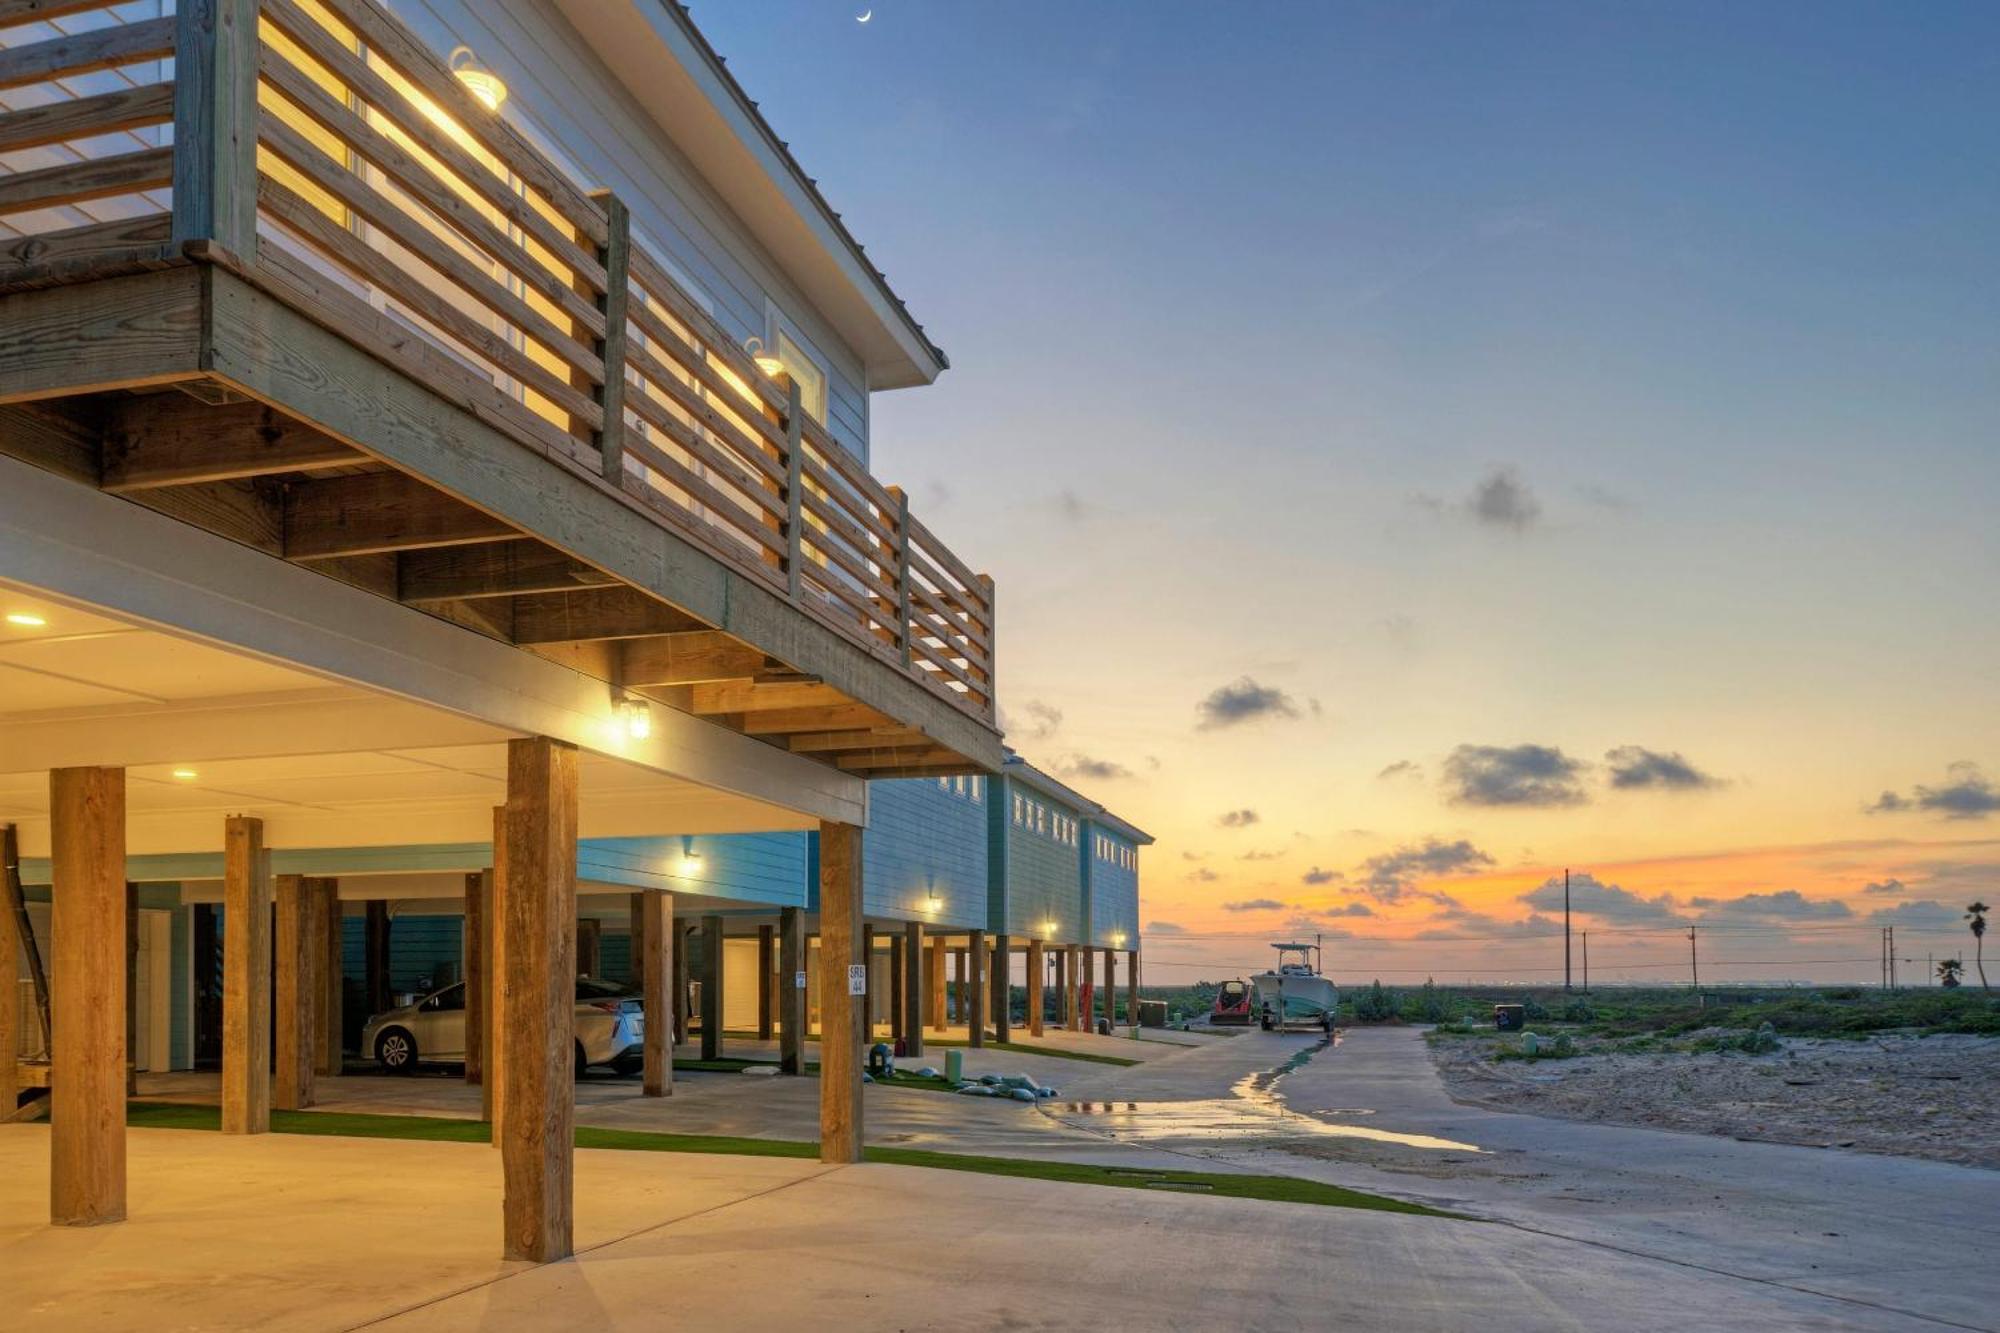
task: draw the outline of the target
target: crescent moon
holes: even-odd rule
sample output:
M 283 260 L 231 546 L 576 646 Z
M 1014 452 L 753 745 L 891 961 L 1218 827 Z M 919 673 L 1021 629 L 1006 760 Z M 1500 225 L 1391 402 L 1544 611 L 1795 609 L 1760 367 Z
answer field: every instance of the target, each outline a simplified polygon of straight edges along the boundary
M 856 18 L 856 23 L 866 24 L 872 19 L 872 7 Z

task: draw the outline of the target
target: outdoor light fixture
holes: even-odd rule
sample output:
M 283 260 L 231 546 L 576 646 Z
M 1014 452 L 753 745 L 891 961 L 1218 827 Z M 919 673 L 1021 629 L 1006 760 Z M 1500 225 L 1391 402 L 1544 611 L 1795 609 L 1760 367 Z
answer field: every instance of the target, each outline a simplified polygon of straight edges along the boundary
M 508 96 L 508 88 L 503 80 L 485 68 L 477 61 L 469 47 L 460 45 L 451 52 L 449 64 L 454 76 L 490 111 L 497 112 Z
M 683 835 L 681 840 L 682 844 L 682 852 L 680 860 L 680 872 L 683 877 L 692 877 L 700 867 L 703 858 L 694 848 L 691 835 Z
M 1057 923 L 1053 920 L 1048 920 L 1043 923 L 1043 932 L 1045 939 L 1053 939 L 1056 929 Z
M 934 881 L 927 883 L 926 895 L 927 905 L 930 910 L 937 910 L 941 903 L 941 895 Z
M 22 627 L 33 628 L 46 626 L 47 622 L 44 617 L 30 612 L 15 612 L 6 614 L 5 619 L 8 624 Z
M 743 345 L 744 350 L 766 376 L 775 379 L 786 373 L 783 361 L 766 349 L 762 339 L 752 335 Z
M 190 768 L 174 768 L 171 775 L 176 779 L 185 781 L 192 780 L 198 777 L 197 771 Z
M 650 710 L 645 700 L 632 695 L 626 695 L 617 703 L 617 710 L 627 736 L 634 741 L 642 741 L 650 737 Z

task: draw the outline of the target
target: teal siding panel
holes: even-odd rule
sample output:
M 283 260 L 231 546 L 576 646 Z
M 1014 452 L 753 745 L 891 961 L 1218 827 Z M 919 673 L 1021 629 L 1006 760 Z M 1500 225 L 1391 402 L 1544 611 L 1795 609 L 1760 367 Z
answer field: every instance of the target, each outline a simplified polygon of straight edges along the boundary
M 629 838 L 592 840 L 579 844 L 579 875 L 587 879 L 635 888 L 663 889 L 676 894 L 676 910 L 685 910 L 681 897 L 697 900 L 685 906 L 698 907 L 700 898 L 736 899 L 777 906 L 806 906 L 807 834 L 802 832 Z
M 1090 858 L 1090 943 L 1099 946 L 1130 950 L 1139 947 L 1137 848 L 1128 841 L 1097 826 L 1091 826 L 1085 851 Z M 1108 854 L 1100 854 L 1096 843 L 1100 837 L 1108 841 Z M 1130 867 L 1122 863 L 1121 857 L 1131 862 Z
M 868 914 L 955 928 L 988 928 L 989 908 L 987 806 L 991 793 L 986 782 L 911 779 L 875 781 L 869 787 L 869 821 L 864 837 L 864 906 Z M 813 902 L 817 905 L 816 875 Z
M 1005 841 L 1005 930 L 1012 935 L 1041 938 L 1060 943 L 1084 942 L 1084 906 L 1081 849 L 1057 838 L 1051 821 L 1056 814 L 1083 824 L 1080 811 L 1039 792 L 1009 782 L 1005 801 L 993 812 L 999 834 Z M 1014 821 L 1014 796 L 1034 801 L 1047 811 L 1039 830 Z

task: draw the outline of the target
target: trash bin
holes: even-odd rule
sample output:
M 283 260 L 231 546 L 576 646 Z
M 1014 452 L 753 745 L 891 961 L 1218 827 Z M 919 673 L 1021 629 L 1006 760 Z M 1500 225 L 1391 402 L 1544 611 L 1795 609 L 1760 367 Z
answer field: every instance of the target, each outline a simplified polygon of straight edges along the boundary
M 1526 1006 L 1522 1004 L 1494 1004 L 1494 1027 L 1500 1031 L 1519 1031 L 1524 1028 L 1526 1019 Z
M 1165 1000 L 1141 1000 L 1138 1007 L 1139 1026 L 1147 1028 L 1165 1029 L 1168 1024 L 1168 1006 Z

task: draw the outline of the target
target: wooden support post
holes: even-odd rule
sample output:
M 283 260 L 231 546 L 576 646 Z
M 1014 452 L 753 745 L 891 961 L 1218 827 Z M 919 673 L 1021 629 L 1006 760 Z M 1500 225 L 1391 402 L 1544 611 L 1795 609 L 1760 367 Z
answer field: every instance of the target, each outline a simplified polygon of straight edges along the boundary
M 1106 949 L 1104 953 L 1104 994 L 1105 1016 L 1109 1025 L 1114 1029 L 1117 1027 L 1115 970 L 1116 966 L 1116 954 L 1112 949 Z
M 771 924 L 760 924 L 758 928 L 757 977 L 757 1034 L 760 1041 L 771 1041 L 774 1032 L 775 930 Z
M 594 347 L 604 366 L 604 379 L 593 394 L 603 410 L 603 423 L 597 434 L 602 477 L 616 489 L 620 488 L 624 465 L 624 416 L 630 252 L 629 211 L 614 192 L 599 189 L 589 196 L 605 210 L 607 236 L 597 255 L 606 272 L 606 288 L 595 303 L 605 322 L 606 334 Z
M 1128 991 L 1127 1004 L 1127 1020 L 1129 1025 L 1135 1028 L 1139 1026 L 1140 985 L 1139 972 L 1139 955 L 1137 949 L 1128 953 L 1127 982 Z
M 365 905 L 364 954 L 365 988 L 371 1016 L 392 1007 L 391 946 L 391 926 L 388 901 L 380 899 L 369 899 Z
M 966 996 L 965 981 L 966 951 L 962 949 L 954 949 L 951 954 L 952 964 L 952 979 L 950 991 L 951 1013 L 953 1020 L 961 1024 L 966 1024 Z
M 543 736 L 509 741 L 506 859 L 502 956 L 506 970 L 500 1029 L 506 1115 L 501 1127 L 504 1186 L 504 1258 L 546 1263 L 573 1253 L 574 950 L 577 811 L 577 750 Z
M 321 1022 L 317 1044 L 316 1075 L 335 1078 L 343 1072 L 344 1030 L 344 916 L 339 896 L 338 880 L 330 877 L 312 877 L 307 882 L 314 889 L 320 922 L 317 940 L 321 951 L 319 1015 Z
M 234 815 L 226 820 L 224 871 L 224 995 L 221 1108 L 221 1129 L 226 1134 L 260 1134 L 268 1131 L 271 1100 L 270 1065 L 271 1023 L 271 882 L 261 819 Z
M 905 1015 L 904 990 L 905 972 L 903 964 L 904 940 L 902 934 L 892 934 L 889 938 L 888 958 L 889 996 L 887 1005 L 892 1042 L 902 1042 L 905 1037 Z
M 646 921 L 645 896 L 642 892 L 634 892 L 628 896 L 629 982 L 632 989 L 644 995 L 646 987 L 645 969 L 647 956 L 645 940 Z
M 1043 1005 L 1045 968 L 1043 942 L 1037 939 L 1029 941 L 1027 948 L 1026 983 L 1026 1016 L 1029 1035 L 1036 1037 L 1044 1035 Z
M 702 956 L 701 999 L 701 1050 L 703 1059 L 711 1061 L 721 1058 L 722 1048 L 724 1002 L 724 929 L 722 916 L 710 914 L 701 920 Z
M 864 1041 L 872 1041 L 874 1028 L 877 1018 L 877 989 L 874 976 L 875 948 L 874 926 L 865 924 L 862 927 L 859 960 L 864 968 L 864 991 L 861 1007 L 862 1016 L 861 1022 Z
M 488 974 L 485 999 L 486 1029 L 483 1046 L 484 1080 L 482 1086 L 483 1116 L 491 1128 L 489 1143 L 496 1149 L 501 1148 L 505 1093 L 504 1067 L 508 1052 L 501 1038 L 506 974 L 506 931 L 504 921 L 506 905 L 508 826 L 506 805 L 493 807 L 492 863 L 485 885 L 485 961 Z
M 174 96 L 174 139 L 172 240 L 178 245 L 210 240 L 247 262 L 256 256 L 258 0 L 189 0 L 177 6 Z
M 854 825 L 822 821 L 820 835 L 821 1040 L 821 1161 L 828 1163 L 860 1162 L 863 1143 L 862 1096 L 863 997 L 850 981 L 850 968 L 857 964 L 862 922 L 862 830 Z
M 804 1042 L 807 1018 L 807 990 L 800 982 L 806 970 L 804 916 L 801 908 L 785 907 L 780 910 L 778 979 L 780 1062 L 780 1073 L 794 1075 L 803 1073 Z
M 0 1121 L 12 1115 L 17 1107 L 21 1088 L 17 1054 L 20 1042 L 19 965 L 18 961 L 21 948 L 20 929 L 9 891 L 17 874 L 17 833 L 14 825 L 8 824 L 0 832 L 0 884 Z
M 316 1005 L 321 988 L 316 971 L 324 955 L 312 926 L 315 904 L 303 876 L 285 875 L 276 878 L 275 1019 L 275 1061 L 271 1103 L 278 1110 L 302 1110 L 314 1104 L 317 1035 L 321 1029 Z
M 464 992 L 463 1025 L 465 1083 L 482 1085 L 486 1028 L 486 971 L 485 872 L 466 873 L 463 880 L 465 909 L 463 918 L 462 943 Z
M 1094 1010 L 1095 1005 L 1094 968 L 1096 951 L 1086 946 L 1078 950 L 1079 972 L 1077 1005 L 1080 1021 L 1079 1026 L 1082 1031 L 1091 1032 L 1095 1031 Z
M 52 874 L 52 1010 L 50 1219 L 56 1225 L 91 1225 L 122 1220 L 126 1213 L 124 983 L 125 919 L 125 774 L 119 768 L 69 768 L 50 771 L 49 801 Z
M 903 1035 L 906 1057 L 921 1057 L 924 1052 L 925 999 L 928 986 L 923 973 L 924 962 L 928 955 L 925 945 L 925 929 L 923 923 L 912 921 L 905 926 L 901 964 L 903 969 L 902 996 L 904 1006 Z
M 691 1027 L 688 996 L 691 953 L 689 938 L 694 929 L 694 922 L 683 923 L 675 922 L 675 929 L 677 933 L 671 949 L 673 994 L 670 998 L 672 1003 L 674 1040 L 676 1045 L 684 1043 L 689 1039 Z
M 640 948 L 635 957 L 635 968 L 641 976 L 645 1023 L 643 1045 L 642 1096 L 666 1097 L 673 1092 L 672 1026 L 668 990 L 673 972 L 670 954 L 674 942 L 672 894 L 649 892 L 634 896 L 639 909 L 635 919 L 635 942 Z
M 969 1046 L 976 1048 L 984 1048 L 986 1035 L 986 978 L 990 965 L 987 954 L 986 937 L 984 931 L 974 930 L 968 934 L 968 948 L 964 955 L 967 979 L 963 1005 L 967 1019 Z
M 577 943 L 575 966 L 577 977 L 597 977 L 601 969 L 601 921 L 594 917 L 580 917 L 576 923 Z
M 1064 948 L 1062 965 L 1064 988 L 1064 1025 L 1067 1030 L 1076 1031 L 1081 1029 L 1079 1001 L 1081 980 L 1078 946 L 1069 945 Z
M 990 986 L 992 1022 L 996 1043 L 1004 1045 L 1010 1040 L 1011 938 L 1003 933 L 995 936 L 992 964 L 992 982 Z
M 941 1034 L 947 1032 L 949 1019 L 945 973 L 945 945 L 940 939 L 931 942 L 927 951 L 927 982 L 934 1031 Z
M 138 1007 L 137 967 L 139 948 L 139 924 L 138 885 L 128 880 L 125 885 L 126 906 L 124 964 L 126 982 L 125 991 L 125 1086 L 128 1097 L 137 1095 L 136 1053 L 138 1041 L 137 1013 Z

